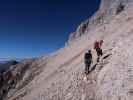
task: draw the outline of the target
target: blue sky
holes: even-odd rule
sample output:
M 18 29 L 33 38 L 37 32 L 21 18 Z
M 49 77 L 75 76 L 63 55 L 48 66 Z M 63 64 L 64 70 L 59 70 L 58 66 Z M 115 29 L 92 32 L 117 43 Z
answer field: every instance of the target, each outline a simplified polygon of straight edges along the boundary
M 40 56 L 54 51 L 64 46 L 64 44 L 67 40 L 70 33 L 76 30 L 77 26 L 83 21 L 89 17 L 97 10 L 99 6 L 100 0 L 0 0 L 0 58 L 23 58 Z

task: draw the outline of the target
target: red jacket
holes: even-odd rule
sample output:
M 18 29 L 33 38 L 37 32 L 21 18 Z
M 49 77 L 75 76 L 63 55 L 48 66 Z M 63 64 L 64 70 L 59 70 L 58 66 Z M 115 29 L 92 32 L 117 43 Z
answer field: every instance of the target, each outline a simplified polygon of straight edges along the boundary
M 102 48 L 101 47 L 103 43 L 103 40 L 100 40 L 100 42 L 96 41 L 95 41 L 94 45 L 94 49 Z
M 94 49 L 100 48 L 100 44 L 97 40 L 94 44 Z

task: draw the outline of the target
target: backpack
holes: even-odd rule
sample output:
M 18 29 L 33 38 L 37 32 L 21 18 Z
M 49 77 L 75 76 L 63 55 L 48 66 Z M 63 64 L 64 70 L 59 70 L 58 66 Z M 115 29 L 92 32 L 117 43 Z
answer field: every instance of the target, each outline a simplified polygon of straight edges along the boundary
M 84 60 L 85 58 L 85 62 L 91 62 L 92 58 L 92 54 L 90 53 L 85 53 Z

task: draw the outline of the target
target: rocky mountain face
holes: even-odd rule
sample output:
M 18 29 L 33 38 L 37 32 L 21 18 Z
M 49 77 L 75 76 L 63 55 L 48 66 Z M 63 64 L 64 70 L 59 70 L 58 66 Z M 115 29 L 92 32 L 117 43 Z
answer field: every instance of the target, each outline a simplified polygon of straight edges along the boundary
M 0 73 L 0 100 L 1 100 L 5 99 L 7 95 L 12 95 L 12 92 L 13 94 L 15 90 L 14 90 L 10 92 L 10 90 L 15 89 L 15 88 L 18 89 L 22 87 L 28 82 L 30 81 L 29 79 L 33 79 L 32 78 L 31 76 L 33 75 L 29 72 L 31 72 L 33 68 L 30 68 L 31 65 L 32 67 L 32 62 L 35 60 L 27 60 L 20 63 L 17 63 L 19 62 L 12 60 L 14 61 L 8 61 L 7 63 L 1 64 L 1 67 L 5 68 L 3 69 L 5 70 Z M 26 75 L 25 76 L 25 77 L 22 76 Z M 27 76 L 26 74 L 27 72 Z M 26 79 L 28 78 L 28 80 Z M 31 71 L 28 71 L 29 70 Z
M 132 4 L 132 0 L 101 0 L 101 3 L 99 9 L 92 17 L 81 23 L 81 25 L 79 25 L 76 31 L 70 34 L 68 42 L 69 43 L 76 39 L 77 38 L 81 37 L 81 35 L 86 34 L 97 26 L 100 25 L 102 25 L 111 21 L 115 15 L 119 14 L 122 11 L 128 6 L 130 5 L 131 2 Z
M 81 31 L 85 31 L 84 34 L 80 34 L 80 38 L 78 35 L 74 35 L 77 37 L 71 40 L 70 40 L 69 44 L 64 47 L 60 49 L 56 52 L 47 56 L 35 59 L 27 60 L 15 65 L 11 66 L 11 68 L 1 75 L 0 80 L 0 100 L 133 100 L 133 65 L 132 61 L 133 57 L 133 13 L 133 4 L 131 0 L 102 0 L 100 8 L 94 16 L 88 20 L 84 22 L 87 26 L 79 25 L 86 28 Z M 93 62 L 91 66 L 91 73 L 85 78 L 84 71 L 84 54 L 88 49 L 92 49 Z M 103 55 L 98 63 L 96 62 L 97 56 L 96 52 L 93 48 L 93 44 L 96 39 L 98 40 L 102 39 L 104 42 L 102 47 L 103 51 Z M 102 15 L 102 20 L 100 19 Z M 78 33 L 74 33 L 72 34 L 77 34 Z
M 20 62 L 15 60 L 11 60 L 9 61 L 1 61 L 0 64 L 0 73 L 4 72 L 5 71 L 9 68 L 11 67 L 9 66 L 15 65 L 19 63 Z

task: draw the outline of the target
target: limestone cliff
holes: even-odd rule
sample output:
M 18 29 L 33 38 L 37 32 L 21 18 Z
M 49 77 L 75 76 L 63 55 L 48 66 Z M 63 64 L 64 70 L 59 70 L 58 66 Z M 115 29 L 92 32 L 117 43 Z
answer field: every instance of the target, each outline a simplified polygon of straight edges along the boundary
M 77 38 L 81 37 L 81 35 L 86 34 L 90 31 L 95 28 L 99 25 L 106 23 L 107 23 L 112 20 L 114 16 L 118 14 L 122 11 L 133 2 L 132 0 L 101 0 L 101 3 L 99 9 L 92 17 L 81 23 L 81 25 L 79 25 L 76 31 L 70 34 L 68 42 L 69 43 L 76 39 Z

